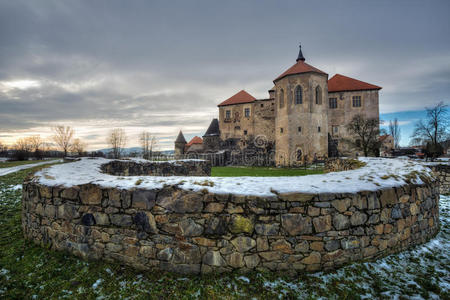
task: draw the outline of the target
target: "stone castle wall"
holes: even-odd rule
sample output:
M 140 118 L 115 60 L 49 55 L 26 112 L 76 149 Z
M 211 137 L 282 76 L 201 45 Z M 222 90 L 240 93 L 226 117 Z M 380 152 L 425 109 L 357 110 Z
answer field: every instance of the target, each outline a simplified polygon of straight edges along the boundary
M 286 271 L 292 273 L 309 271 L 333 269 L 350 262 L 384 256 L 424 242 L 434 236 L 439 231 L 439 218 L 438 213 L 439 189 L 436 182 L 422 185 L 409 185 L 370 192 L 364 191 L 354 194 L 280 194 L 270 197 L 243 196 L 230 194 L 217 194 L 182 190 L 174 186 L 166 186 L 160 189 L 148 190 L 139 187 L 123 190 L 90 184 L 68 187 L 50 187 L 30 181 L 24 181 L 22 205 L 22 224 L 25 237 L 38 243 L 50 245 L 52 249 L 67 251 L 84 258 L 117 261 L 139 269 L 157 269 L 185 273 L 202 273 L 230 271 L 237 269 L 242 271 L 255 270 Z

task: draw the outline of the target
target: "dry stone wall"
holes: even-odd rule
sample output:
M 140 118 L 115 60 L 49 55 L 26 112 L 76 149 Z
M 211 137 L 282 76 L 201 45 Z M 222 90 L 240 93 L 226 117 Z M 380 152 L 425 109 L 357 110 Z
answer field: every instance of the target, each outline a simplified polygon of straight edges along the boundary
M 102 172 L 119 176 L 211 176 L 211 165 L 210 161 L 197 159 L 185 159 L 187 160 L 182 160 L 162 162 L 154 162 L 150 161 L 146 162 L 133 160 L 113 160 L 110 162 L 101 166 Z
M 438 179 L 440 183 L 440 190 L 441 194 L 450 194 L 450 164 L 441 164 L 437 165 L 431 166 L 432 169 Z
M 50 245 L 52 249 L 67 251 L 84 258 L 116 261 L 140 269 L 157 269 L 182 273 L 199 273 L 259 270 L 284 271 L 289 273 L 333 269 L 350 262 L 380 257 L 425 242 L 439 231 L 438 207 L 439 189 L 436 182 L 420 185 L 409 185 L 370 192 L 365 190 L 355 194 L 279 194 L 269 197 L 262 197 L 187 191 L 171 186 L 153 190 L 136 188 L 124 190 L 90 184 L 68 187 L 50 187 L 28 180 L 23 185 L 22 216 L 23 232 L 27 238 L 41 244 Z

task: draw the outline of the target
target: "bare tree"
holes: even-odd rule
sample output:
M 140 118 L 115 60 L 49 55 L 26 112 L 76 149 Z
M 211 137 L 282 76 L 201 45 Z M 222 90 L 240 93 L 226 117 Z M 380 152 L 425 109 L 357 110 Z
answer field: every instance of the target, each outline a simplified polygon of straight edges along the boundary
M 6 152 L 8 148 L 7 147 L 7 146 L 0 141 L 0 153 Z
M 76 138 L 71 145 L 71 152 L 73 152 L 77 154 L 78 156 L 82 156 L 84 154 L 86 146 L 87 145 L 78 138 Z
M 143 131 L 139 136 L 139 140 L 141 144 L 143 153 L 143 157 L 144 159 L 148 159 L 152 156 L 153 152 L 157 146 L 157 141 L 156 137 L 149 132 L 147 131 Z
M 364 152 L 364 156 L 368 156 L 371 151 L 375 155 L 379 154 L 379 149 L 380 145 L 379 138 L 380 132 L 379 125 L 380 123 L 378 119 L 366 119 L 363 115 L 359 114 L 354 116 L 352 120 L 345 126 L 348 131 L 354 138 L 345 140 L 354 147 Z
M 27 138 L 32 148 L 31 150 L 34 154 L 35 158 L 39 159 L 42 158 L 42 150 L 44 142 L 42 138 L 38 135 L 35 135 Z
M 399 123 L 397 118 L 395 118 L 393 122 L 392 119 L 389 123 L 389 134 L 393 137 L 394 143 L 394 148 L 397 149 L 399 148 L 399 143 L 401 135 L 401 130 L 399 126 Z
M 122 128 L 116 128 L 112 130 L 111 129 L 108 139 L 108 143 L 110 144 L 113 151 L 113 157 L 117 159 L 118 158 L 120 158 L 124 147 L 125 147 L 127 140 L 127 138 L 125 132 Z
M 426 146 L 426 153 L 433 158 L 442 154 L 442 147 L 440 143 L 444 142 L 445 140 L 449 138 L 449 130 L 450 122 L 448 114 L 448 106 L 441 102 L 430 108 L 425 108 L 427 113 L 425 120 L 421 120 L 416 123 L 414 131 L 412 135 L 412 143 L 419 145 Z
M 60 149 L 64 152 L 64 156 L 66 156 L 68 151 L 70 148 L 71 142 L 74 134 L 74 130 L 69 126 L 68 126 L 59 125 L 52 128 L 54 132 L 53 139 L 54 141 Z

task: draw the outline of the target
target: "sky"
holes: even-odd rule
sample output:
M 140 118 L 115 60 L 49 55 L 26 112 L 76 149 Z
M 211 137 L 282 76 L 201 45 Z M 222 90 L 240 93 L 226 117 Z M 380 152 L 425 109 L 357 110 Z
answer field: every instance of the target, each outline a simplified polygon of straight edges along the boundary
M 138 133 L 146 129 L 158 137 L 160 150 L 172 149 L 178 131 L 182 129 L 188 139 L 196 135 L 203 135 L 212 119 L 218 116 L 217 104 L 243 89 L 258 98 L 266 98 L 275 78 L 295 62 L 300 42 L 306 62 L 328 73 L 330 77 L 338 73 L 381 86 L 380 97 L 380 119 L 387 121 L 399 117 L 402 133 L 401 145 L 407 145 L 415 122 L 424 116 L 423 109 L 441 102 L 450 103 L 450 1 L 383 1 L 267 1 L 263 0 L 215 1 L 121 1 L 111 0 L 81 1 L 0 0 L 0 141 L 12 145 L 17 138 L 38 134 L 45 139 L 51 136 L 51 127 L 60 124 L 73 126 L 77 136 L 88 144 L 88 151 L 108 147 L 106 137 L 112 128 L 122 127 L 128 135 L 128 147 L 138 146 Z

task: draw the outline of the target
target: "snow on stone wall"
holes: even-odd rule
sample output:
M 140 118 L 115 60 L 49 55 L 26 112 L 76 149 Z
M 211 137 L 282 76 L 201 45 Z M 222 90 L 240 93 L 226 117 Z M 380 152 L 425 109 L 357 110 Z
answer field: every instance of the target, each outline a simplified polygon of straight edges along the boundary
M 422 182 L 404 182 L 393 187 L 380 187 L 374 190 L 363 190 L 351 193 L 333 193 L 274 192 L 270 195 L 245 195 L 231 191 L 217 193 L 207 187 L 211 185 L 206 181 L 204 189 L 187 189 L 179 184 L 165 185 L 128 185 L 110 184 L 98 179 L 94 182 L 77 182 L 64 186 L 50 183 L 55 172 L 42 172 L 24 182 L 22 206 L 22 223 L 25 236 L 36 243 L 47 244 L 56 250 L 64 250 L 85 258 L 117 261 L 139 269 L 157 269 L 185 273 L 207 273 L 215 271 L 254 270 L 287 271 L 291 273 L 332 269 L 353 261 L 381 257 L 427 241 L 439 231 L 438 207 L 439 191 L 437 181 L 431 178 Z M 353 183 L 345 181 L 344 175 L 341 185 Z

